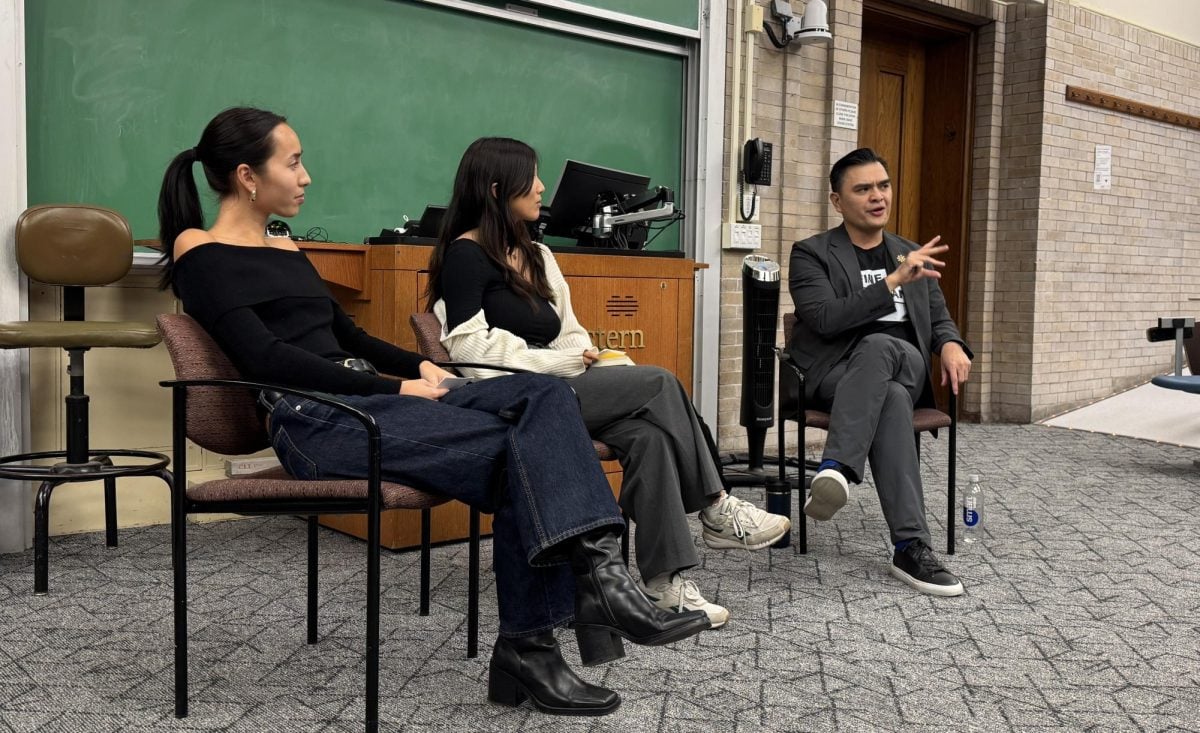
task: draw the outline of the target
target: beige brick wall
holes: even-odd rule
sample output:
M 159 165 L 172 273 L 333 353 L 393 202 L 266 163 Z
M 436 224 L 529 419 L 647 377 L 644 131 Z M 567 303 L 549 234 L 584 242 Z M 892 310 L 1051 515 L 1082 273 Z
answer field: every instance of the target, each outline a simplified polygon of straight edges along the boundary
M 977 373 L 973 390 L 979 393 L 973 403 L 982 419 L 1021 422 L 1030 421 L 1031 364 L 1033 352 L 1034 299 L 1042 144 L 1045 35 L 1045 6 L 1034 3 L 1013 6 L 1004 24 L 996 24 L 991 68 L 1000 94 L 991 96 L 991 104 L 977 104 L 977 114 L 988 113 L 1000 125 L 991 129 L 988 138 L 977 137 L 976 159 L 987 156 L 986 174 L 977 162 L 977 171 L 988 179 L 974 181 L 973 200 L 976 207 L 988 206 L 996 215 L 981 228 L 973 220 L 971 236 L 971 277 L 968 299 L 972 323 L 982 326 L 971 331 L 970 339 L 980 341 L 976 353 Z
M 1187 313 L 1200 295 L 1200 244 L 1198 194 L 1188 166 L 1200 163 L 1200 133 L 1065 102 L 1066 84 L 1085 86 L 1200 115 L 1200 49 L 1062 1 L 997 3 L 990 0 L 913 0 L 902 3 L 977 25 L 973 152 L 965 335 L 978 356 L 962 411 L 968 419 L 1027 422 L 1110 394 L 1168 368 L 1171 350 L 1144 343 L 1144 329 L 1158 314 Z M 780 314 L 793 310 L 785 284 L 791 243 L 839 221 L 827 202 L 827 170 L 833 161 L 856 146 L 857 132 L 831 127 L 832 100 L 858 101 L 862 0 L 829 1 L 833 45 L 775 50 L 764 35 L 758 35 L 753 133 L 775 143 L 775 185 L 762 191 L 763 253 L 779 261 L 785 272 Z M 742 330 L 739 251 L 723 254 L 718 435 L 723 448 L 736 451 L 745 447 L 745 430 L 739 426 Z M 1113 189 L 1109 192 L 1092 191 L 1091 177 L 1095 144 L 1114 145 Z M 735 81 L 727 64 L 727 99 Z M 732 7 L 728 19 L 732 54 Z
M 1195 181 L 1200 160 L 1200 132 L 1066 101 L 1066 85 L 1081 86 L 1200 116 L 1200 49 L 1060 0 L 1048 3 L 1043 144 L 1033 346 L 1031 412 L 1035 419 L 1111 394 L 1170 368 L 1172 349 L 1145 341 L 1144 330 L 1159 315 L 1200 315 L 1200 272 L 1200 190 Z M 1113 146 L 1112 189 L 1094 191 L 1092 174 L 1096 144 Z

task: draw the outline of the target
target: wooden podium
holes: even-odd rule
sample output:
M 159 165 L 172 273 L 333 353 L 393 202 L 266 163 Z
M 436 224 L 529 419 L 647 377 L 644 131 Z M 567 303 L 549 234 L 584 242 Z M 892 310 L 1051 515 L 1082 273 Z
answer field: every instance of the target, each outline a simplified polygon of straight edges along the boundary
M 672 371 L 690 392 L 693 375 L 692 367 L 695 271 L 707 267 L 688 259 L 644 254 L 602 254 L 603 250 L 555 251 L 555 257 L 571 289 L 573 309 L 597 346 L 625 350 L 636 363 L 659 365 Z M 416 342 L 409 323 L 409 315 L 424 309 L 431 245 L 364 245 L 321 243 L 300 244 L 347 313 L 369 333 L 415 352 Z M 384 512 L 381 521 L 381 546 L 396 550 L 420 545 L 420 514 L 414 511 L 394 510 Z M 469 511 L 463 503 L 449 502 L 432 510 L 431 541 L 440 542 L 464 539 L 468 533 Z M 364 515 L 322 515 L 321 524 L 363 538 L 367 535 Z M 622 472 L 618 462 L 610 461 L 602 464 L 615 496 L 619 490 Z M 484 533 L 490 533 L 492 519 L 485 515 L 480 526 Z

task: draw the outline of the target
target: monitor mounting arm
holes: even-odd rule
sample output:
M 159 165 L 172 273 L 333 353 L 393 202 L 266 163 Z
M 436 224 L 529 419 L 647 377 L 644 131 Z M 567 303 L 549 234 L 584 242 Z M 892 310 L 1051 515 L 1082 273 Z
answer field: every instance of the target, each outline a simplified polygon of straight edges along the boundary
M 624 201 L 619 205 L 605 205 L 593 216 L 592 235 L 596 238 L 606 238 L 612 235 L 614 227 L 676 217 L 673 193 L 668 187 L 658 187 L 639 197 L 632 197 Z M 617 214 L 615 210 L 624 210 L 630 212 Z M 654 204 L 662 204 L 655 208 L 645 208 Z

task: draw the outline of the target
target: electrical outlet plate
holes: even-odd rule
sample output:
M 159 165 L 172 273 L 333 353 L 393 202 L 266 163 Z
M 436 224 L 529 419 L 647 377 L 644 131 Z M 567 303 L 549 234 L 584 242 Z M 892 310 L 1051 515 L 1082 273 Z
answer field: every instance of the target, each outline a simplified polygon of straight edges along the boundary
M 762 248 L 761 225 L 756 223 L 740 222 L 723 224 L 723 247 L 731 249 L 758 249 Z

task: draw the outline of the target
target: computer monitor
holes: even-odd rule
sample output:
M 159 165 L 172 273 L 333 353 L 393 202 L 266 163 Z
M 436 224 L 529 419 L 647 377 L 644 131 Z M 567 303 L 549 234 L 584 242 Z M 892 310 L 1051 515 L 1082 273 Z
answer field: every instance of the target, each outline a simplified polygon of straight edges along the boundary
M 550 218 L 545 230 L 545 235 L 567 237 L 579 237 L 583 228 L 590 229 L 598 198 L 602 195 L 618 198 L 645 193 L 650 184 L 649 177 L 567 159 L 554 194 L 550 208 Z
M 416 234 L 423 237 L 436 238 L 439 236 L 441 227 L 447 208 L 446 206 L 431 205 L 427 205 L 419 221 Z

